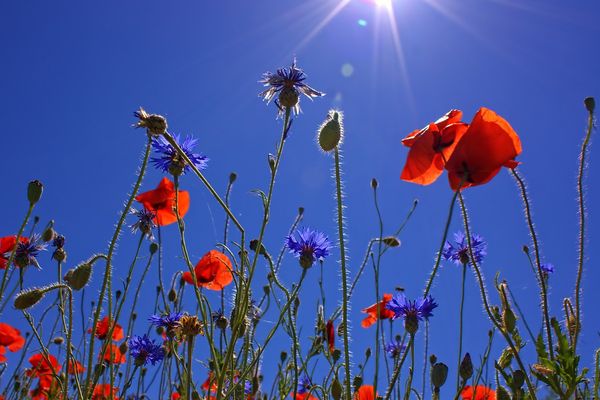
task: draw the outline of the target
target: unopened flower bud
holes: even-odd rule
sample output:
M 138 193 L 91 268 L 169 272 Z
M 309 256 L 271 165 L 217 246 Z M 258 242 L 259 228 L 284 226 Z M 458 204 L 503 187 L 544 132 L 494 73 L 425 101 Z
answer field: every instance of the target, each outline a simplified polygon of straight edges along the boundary
M 28 200 L 31 205 L 35 204 L 40 200 L 43 190 L 43 184 L 38 180 L 34 180 L 28 183 L 27 196 Z
M 273 154 L 269 153 L 268 156 L 268 161 L 269 167 L 272 173 L 275 169 L 275 157 Z
M 169 290 L 168 296 L 168 300 L 171 302 L 175 302 L 177 299 L 177 293 L 173 288 Z
M 334 400 L 340 400 L 342 397 L 343 389 L 341 384 L 339 380 L 336 375 L 333 381 L 331 387 L 331 394 Z
M 429 361 L 432 366 L 435 364 L 436 364 L 437 360 L 437 356 L 436 356 L 433 354 L 431 354 L 429 358 Z
M 299 207 L 298 210 L 298 214 L 299 216 L 303 215 L 305 209 L 303 208 L 305 207 Z
M 334 110 L 330 110 L 327 118 L 320 127 L 318 131 L 318 140 L 320 148 L 325 152 L 329 152 L 338 147 L 343 138 L 343 125 L 341 112 Z
M 431 369 L 431 380 L 432 384 L 435 388 L 439 388 L 443 386 L 446 381 L 448 373 L 448 368 L 445 364 L 441 363 L 435 363 Z
M 332 359 L 333 357 L 334 362 L 336 362 L 340 359 L 341 355 L 341 350 L 339 349 L 335 349 L 332 354 Z
M 60 337 L 56 337 L 51 341 L 56 345 L 62 345 L 64 341 L 64 338 L 59 336 Z
M 356 391 L 362 385 L 363 381 L 363 380 L 362 376 L 358 375 L 354 377 L 353 381 L 353 385 Z
M 25 310 L 31 307 L 39 302 L 43 298 L 45 294 L 44 290 L 37 288 L 32 289 L 28 289 L 21 292 L 17 295 L 14 301 L 14 308 L 21 310 Z
M 56 233 L 52 226 L 53 225 L 53 221 L 51 221 L 49 225 L 44 231 L 42 234 L 42 240 L 45 242 L 49 242 L 53 240 L 55 238 L 56 234 Z
M 373 189 L 377 189 L 378 187 L 378 180 L 376 178 L 372 178 L 371 182 L 371 186 Z
M 595 108 L 595 101 L 594 97 L 588 97 L 584 99 L 584 104 L 589 113 L 593 113 Z
M 283 351 L 280 354 L 280 360 L 283 364 L 287 358 L 287 352 Z
M 119 350 L 121 354 L 126 354 L 128 351 L 128 346 L 127 341 L 123 341 L 119 346 Z
M 384 244 L 390 247 L 399 247 L 401 244 L 400 240 L 397 238 L 393 236 L 390 236 L 383 238 L 382 241 Z
M 465 381 L 472 377 L 473 373 L 473 366 L 471 358 L 469 353 L 466 353 L 460 365 L 459 372 L 460 377 Z
M 365 351 L 365 357 L 368 358 L 371 356 L 371 348 L 369 347 L 367 347 Z
M 523 245 L 522 247 L 522 251 L 526 254 L 529 254 L 529 247 L 527 245 Z
M 158 251 L 159 247 L 158 243 L 152 242 L 149 247 L 150 254 L 154 254 Z
M 91 276 L 92 270 L 92 266 L 88 263 L 83 263 L 73 269 L 69 270 L 65 275 L 64 279 L 73 290 L 81 290 L 89 281 Z
M 65 249 L 63 248 L 58 248 L 53 252 L 52 257 L 52 258 L 58 262 L 62 263 L 62 262 L 66 261 L 67 255 L 67 253 Z
M 233 184 L 236 180 L 237 178 L 237 174 L 235 172 L 231 172 L 229 176 L 229 184 Z

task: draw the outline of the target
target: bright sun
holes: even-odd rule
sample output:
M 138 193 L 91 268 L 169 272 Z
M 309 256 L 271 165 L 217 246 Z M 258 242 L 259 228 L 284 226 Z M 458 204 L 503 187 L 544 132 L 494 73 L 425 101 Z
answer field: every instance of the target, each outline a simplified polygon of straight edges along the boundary
M 392 1 L 394 0 L 375 0 L 375 4 L 378 6 L 386 8 L 388 8 L 388 9 L 392 7 Z

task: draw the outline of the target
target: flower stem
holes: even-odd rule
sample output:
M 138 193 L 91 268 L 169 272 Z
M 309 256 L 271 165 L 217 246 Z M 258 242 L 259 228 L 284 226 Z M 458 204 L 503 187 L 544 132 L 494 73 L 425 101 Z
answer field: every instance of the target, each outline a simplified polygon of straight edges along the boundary
M 337 146 L 334 153 L 335 157 L 335 169 L 336 191 L 337 209 L 338 231 L 340 251 L 340 260 L 342 279 L 342 322 L 344 327 L 343 331 L 344 351 L 344 357 L 346 397 L 349 400 L 351 391 L 350 359 L 348 329 L 349 331 L 348 318 L 348 292 L 346 258 L 346 252 L 344 238 L 343 203 L 342 194 L 342 189 L 341 172 L 339 150 Z
M 460 368 L 462 357 L 463 330 L 463 312 L 464 308 L 465 286 L 466 274 L 467 264 L 463 262 L 462 267 L 462 274 L 461 293 L 459 313 L 459 333 L 458 356 L 457 369 L 456 386 L 458 390 L 460 383 Z
M 399 376 L 403 365 L 410 349 L 414 346 L 414 334 L 411 334 L 408 345 L 403 354 L 401 359 L 397 363 L 388 386 L 386 393 L 383 400 L 389 400 Z
M 594 114 L 593 109 L 589 109 L 588 126 L 585 138 L 581 148 L 580 157 L 579 170 L 577 182 L 578 199 L 579 207 L 579 239 L 578 266 L 575 291 L 576 325 L 573 343 L 573 351 L 576 351 L 579 333 L 581 325 L 581 307 L 580 303 L 581 291 L 581 284 L 584 264 L 585 226 L 585 203 L 583 183 L 587 151 L 589 145 L 591 134 L 594 124 Z

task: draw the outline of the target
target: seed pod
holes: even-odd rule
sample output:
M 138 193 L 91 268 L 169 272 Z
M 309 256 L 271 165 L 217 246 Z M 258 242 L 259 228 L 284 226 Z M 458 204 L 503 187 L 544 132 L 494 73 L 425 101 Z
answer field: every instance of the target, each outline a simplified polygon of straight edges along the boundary
M 25 290 L 19 293 L 16 297 L 14 301 L 14 306 L 16 309 L 23 310 L 27 309 L 38 303 L 45 295 L 45 291 L 38 288 Z
M 65 276 L 64 279 L 73 290 L 81 290 L 89 281 L 91 276 L 92 270 L 92 265 L 88 263 L 84 263 L 79 265 L 73 269 L 69 270 Z
M 445 364 L 441 363 L 435 363 L 431 369 L 431 380 L 432 384 L 435 388 L 439 388 L 443 386 L 446 381 L 448 373 L 448 368 Z
M 33 205 L 37 203 L 40 199 L 43 191 L 43 185 L 40 181 L 36 180 L 32 180 L 34 181 L 29 182 L 27 192 L 27 197 L 30 204 Z
M 470 355 L 469 353 L 466 353 L 460 365 L 459 372 L 461 378 L 465 381 L 469 379 L 473 374 L 473 366 Z
M 342 396 L 343 389 L 341 384 L 337 376 L 336 376 L 333 381 L 331 387 L 331 394 L 334 400 L 340 400 Z

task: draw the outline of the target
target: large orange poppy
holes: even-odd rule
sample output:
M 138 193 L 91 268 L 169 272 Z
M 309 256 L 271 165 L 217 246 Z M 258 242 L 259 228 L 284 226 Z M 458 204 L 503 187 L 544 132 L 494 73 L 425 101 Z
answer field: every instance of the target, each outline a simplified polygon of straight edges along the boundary
M 201 260 L 197 264 L 194 269 L 197 283 L 197 285 L 211 290 L 221 290 L 232 282 L 233 278 L 232 271 L 232 264 L 227 255 L 215 250 L 211 250 L 203 256 Z M 187 271 L 183 273 L 182 277 L 185 282 L 192 284 L 194 283 L 193 278 L 190 272 Z
M 7 361 L 5 355 L 7 347 L 11 352 L 15 352 L 19 350 L 23 347 L 25 343 L 25 339 L 21 335 L 19 330 L 6 323 L 0 323 L 0 364 Z
M 394 312 L 386 308 L 387 303 L 393 298 L 392 294 L 384 294 L 383 299 L 379 302 L 361 310 L 362 314 L 363 313 L 369 314 L 361 321 L 361 325 L 363 328 L 367 328 L 376 323 L 377 319 L 377 308 L 379 308 L 379 319 L 388 319 L 392 318 L 395 314 Z
M 154 221 L 157 225 L 164 226 L 171 224 L 177 221 L 177 216 L 175 212 L 175 194 L 174 183 L 164 176 L 156 189 L 139 194 L 135 199 L 143 205 L 148 210 L 156 214 Z M 188 191 L 178 191 L 178 208 L 180 217 L 183 218 L 189 209 L 190 201 L 190 197 Z
M 401 174 L 401 179 L 407 181 L 423 185 L 427 185 L 433 183 L 442 173 L 444 169 L 444 161 L 449 158 L 465 130 L 451 128 L 450 130 L 445 128 L 451 125 L 460 122 L 462 115 L 462 111 L 458 110 L 451 110 L 439 119 L 420 130 L 413 131 L 406 137 L 402 140 L 402 144 L 410 148 L 404 168 Z
M 108 334 L 110 328 L 109 324 L 109 320 L 106 315 L 102 320 L 98 321 L 96 328 L 96 332 L 95 334 L 97 338 L 101 340 L 105 340 Z M 118 341 L 123 339 L 124 335 L 122 327 L 117 323 L 116 323 L 112 333 L 112 341 Z M 90 327 L 87 332 L 91 334 L 92 330 Z
M 376 397 L 374 387 L 370 385 L 362 385 L 354 395 L 354 400 L 375 400 Z
M 446 164 L 449 176 L 450 185 L 453 190 L 457 190 L 460 184 L 460 189 L 487 183 L 499 172 L 502 167 L 514 168 L 519 164 L 514 160 L 522 151 L 520 139 L 508 122 L 493 111 L 483 107 L 478 110 L 469 127 L 458 125 L 456 129 L 465 131 Z
M 466 386 L 461 393 L 462 400 L 496 400 L 496 392 L 492 389 L 488 387 L 480 385 L 474 387 L 470 386 Z

